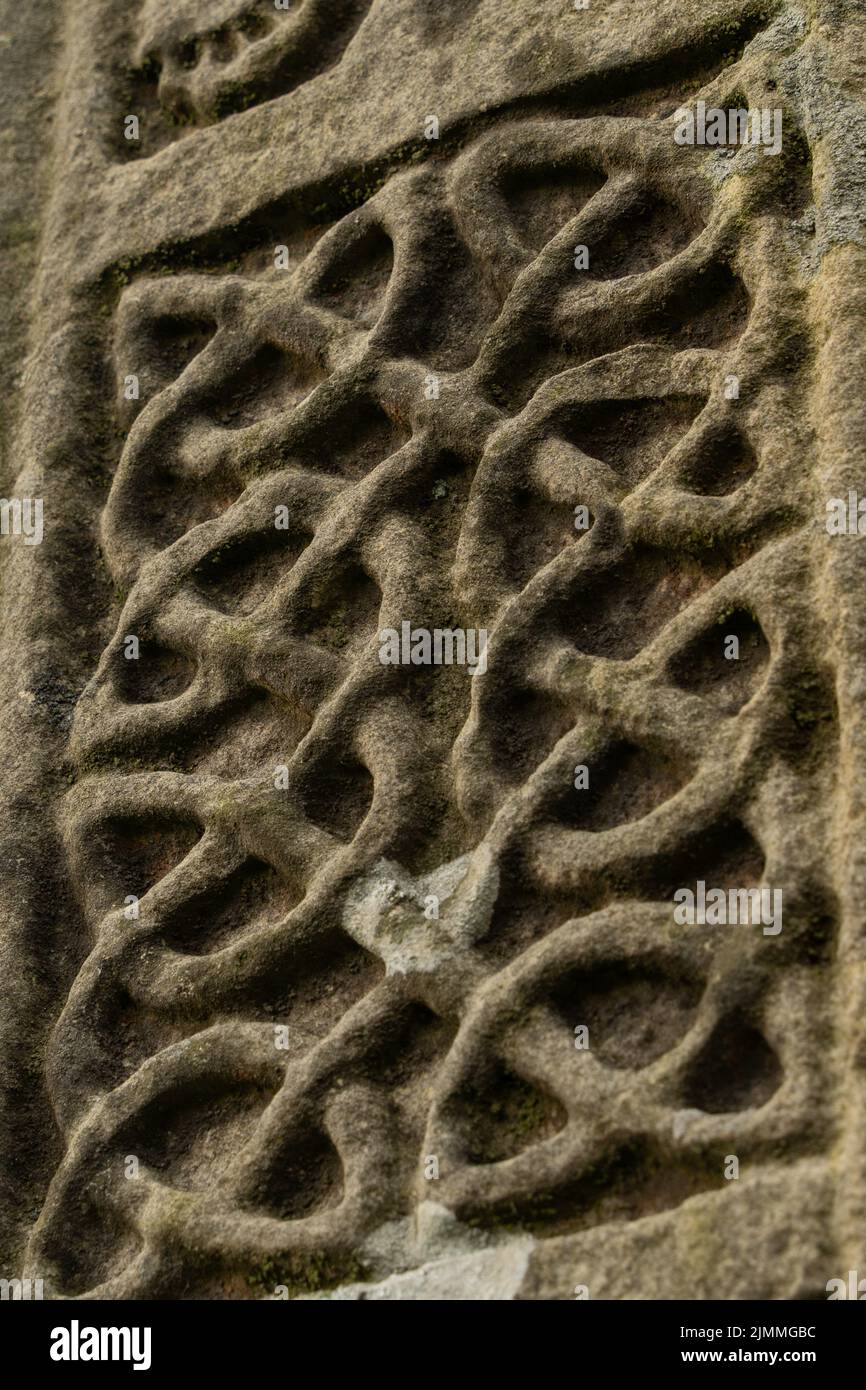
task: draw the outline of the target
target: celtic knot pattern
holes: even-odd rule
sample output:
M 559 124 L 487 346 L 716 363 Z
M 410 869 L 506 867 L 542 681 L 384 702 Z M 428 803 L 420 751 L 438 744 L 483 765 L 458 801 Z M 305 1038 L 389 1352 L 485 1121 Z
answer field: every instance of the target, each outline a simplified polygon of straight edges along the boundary
M 311 193 L 208 241 L 160 274 L 148 258 L 115 279 L 106 349 L 121 445 L 100 522 L 100 545 L 117 599 L 114 630 L 76 707 L 67 746 L 73 784 L 63 800 L 64 855 L 90 935 L 50 1044 L 49 1084 L 64 1147 L 28 1256 L 64 1294 L 104 1297 L 248 1296 L 378 1280 L 426 1259 L 417 1234 L 434 1202 L 479 1241 L 516 1229 L 544 1247 L 609 1224 L 629 1227 L 725 1189 L 724 1155 L 776 1176 L 810 1167 L 831 1127 L 832 1053 L 821 1045 L 838 912 L 823 820 L 839 741 L 833 670 L 813 641 L 816 571 L 806 395 L 814 358 L 786 225 L 798 178 L 792 163 L 723 150 L 723 176 L 672 139 L 671 100 L 662 114 L 497 112 L 423 159 L 402 158 L 344 211 Z M 282 18 L 269 6 L 217 6 L 208 30 L 144 4 L 134 66 L 154 86 L 156 106 L 196 128 L 295 90 L 364 40 L 368 5 L 304 3 Z M 785 932 L 674 924 L 673 893 L 700 880 L 725 888 L 783 888 Z M 487 671 L 382 665 L 379 633 L 411 624 L 488 631 Z M 705 81 L 702 98 L 758 89 L 767 60 L 759 46 Z M 401 1254 L 380 1237 L 401 1228 Z M 732 633 L 742 658 L 722 659 Z

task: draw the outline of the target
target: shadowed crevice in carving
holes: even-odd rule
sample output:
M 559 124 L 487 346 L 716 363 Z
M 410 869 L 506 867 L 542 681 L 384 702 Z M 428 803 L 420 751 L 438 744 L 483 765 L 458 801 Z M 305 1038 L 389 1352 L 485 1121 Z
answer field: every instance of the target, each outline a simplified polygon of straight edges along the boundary
M 220 950 L 250 932 L 281 921 L 303 896 L 299 889 L 285 880 L 269 865 L 250 856 L 228 879 L 205 889 L 194 897 L 176 906 L 165 919 L 160 934 L 166 944 L 184 954 L 201 955 Z
M 264 344 L 245 365 L 202 402 L 203 411 L 217 424 L 227 429 L 242 429 L 279 412 L 289 409 L 303 400 L 323 377 L 322 372 L 315 366 L 281 350 L 273 344 Z
M 576 216 L 606 181 L 603 173 L 578 168 L 542 168 L 509 171 L 502 183 L 502 190 L 512 216 L 514 228 L 521 241 L 536 253 Z
M 93 830 L 87 846 L 88 855 L 98 874 L 98 893 L 105 903 L 103 910 L 122 905 L 128 894 L 140 898 L 184 859 L 201 836 L 201 829 L 191 819 L 159 811 L 110 817 Z
M 514 782 L 521 782 L 540 764 L 562 736 L 573 726 L 574 718 L 566 703 L 553 693 L 509 684 L 495 686 L 482 704 L 482 717 L 490 735 L 492 754 L 500 770 Z
M 343 1167 L 338 1151 L 328 1136 L 321 1131 L 307 1130 L 273 1154 L 267 1175 L 261 1182 L 256 1191 L 246 1196 L 242 1203 L 245 1209 L 286 1221 L 301 1220 L 314 1214 L 337 1207 L 343 1199 Z
M 609 465 L 625 487 L 633 488 L 651 472 L 686 432 L 705 403 L 698 397 L 669 396 L 655 399 L 606 400 L 575 408 L 557 422 L 558 431 L 566 441 L 574 445 L 584 453 Z
M 322 581 L 314 582 L 300 590 L 292 599 L 290 619 L 293 629 L 315 644 L 340 653 L 364 644 L 375 629 L 381 602 L 381 593 L 376 583 L 359 564 L 350 561 L 334 572 L 327 573 Z
M 604 1154 L 579 1181 L 564 1181 L 552 1187 L 539 1186 L 537 1192 L 500 1201 L 492 1200 L 483 1206 L 476 1203 L 457 1204 L 460 1217 L 482 1228 L 497 1228 L 504 1223 L 519 1227 L 545 1239 L 583 1231 L 595 1226 L 631 1222 L 675 1209 L 688 1199 L 724 1185 L 722 1165 L 697 1164 L 662 1151 L 659 1145 L 641 1135 L 632 1139 L 612 1143 Z
M 118 508 L 122 515 L 121 526 L 135 533 L 137 540 L 144 538 L 164 549 L 194 527 L 220 516 L 236 502 L 244 490 L 244 482 L 238 475 L 233 464 L 218 462 L 206 477 L 190 476 L 171 464 L 178 440 L 170 433 L 157 431 L 147 445 L 152 464 L 146 489 L 137 489 L 134 497 L 124 496 Z
M 711 587 L 726 571 L 725 562 L 710 553 L 701 560 L 685 555 L 677 556 L 647 547 L 638 547 L 605 570 L 594 570 L 583 579 L 562 614 L 563 627 L 578 651 L 616 661 L 627 661 L 637 655 L 683 607 Z
M 315 299 L 325 307 L 365 329 L 372 328 L 380 317 L 393 268 L 394 251 L 391 239 L 381 227 L 366 227 L 348 246 L 343 247 L 316 287 Z
M 147 323 L 144 349 L 145 355 L 154 370 L 166 382 L 174 380 L 197 354 L 203 350 L 216 330 L 216 323 L 194 316 L 170 315 L 166 314 Z
M 692 348 L 720 348 L 735 342 L 743 333 L 749 314 L 749 298 L 740 277 L 725 264 L 714 262 L 690 283 L 677 285 L 646 317 L 645 325 L 651 337 L 679 349 Z
M 512 331 L 507 347 L 497 342 L 489 351 L 483 381 L 488 396 L 516 414 L 547 378 L 638 344 L 654 344 L 682 351 L 686 349 L 719 349 L 731 346 L 742 336 L 749 318 L 750 300 L 740 277 L 723 261 L 716 260 L 675 274 L 659 270 L 651 296 L 634 296 L 622 287 L 617 297 L 598 302 L 598 283 L 589 279 L 565 298 L 553 334 L 549 324 L 530 314 Z
M 340 403 L 326 422 L 318 420 L 308 429 L 302 429 L 292 448 L 309 468 L 328 474 L 339 474 L 353 483 L 365 477 L 376 467 L 403 447 L 410 438 L 410 431 L 390 418 L 373 399 L 361 395 Z
M 286 529 L 279 529 L 274 525 L 267 530 L 231 539 L 204 557 L 192 573 L 193 583 L 210 604 L 225 613 L 246 616 L 270 596 L 276 584 L 291 568 L 312 538 L 312 533 L 296 525 Z
M 133 1155 L 163 1183 L 184 1191 L 201 1191 L 211 1189 L 218 1184 L 244 1143 L 250 1139 L 272 1095 L 270 1090 L 243 1083 L 229 1076 L 198 1077 L 194 1086 L 188 1082 L 163 1095 L 146 1102 L 118 1136 L 124 1153 Z
M 684 249 L 703 227 L 692 209 L 676 206 L 651 189 L 644 189 L 629 200 L 628 205 L 605 229 L 603 235 L 592 239 L 587 273 L 592 279 L 611 280 L 644 273 L 667 261 Z
M 422 1076 L 429 1084 L 436 1069 L 447 1056 L 457 1031 L 457 1020 L 440 1016 L 420 1001 L 411 1000 L 397 1006 L 392 1017 L 386 1020 L 359 1065 L 359 1073 L 372 1082 L 387 1085 L 404 1110 L 406 1124 L 420 1139 L 427 1116 L 427 1107 L 415 1092 L 415 1079 Z M 411 1149 L 411 1163 L 413 1167 L 417 1161 L 417 1149 Z
M 644 962 L 612 960 L 592 970 L 577 969 L 562 975 L 548 995 L 570 1036 L 563 1043 L 572 1045 L 576 1027 L 588 1028 L 587 1051 L 606 1066 L 637 1071 L 651 1064 L 677 1044 L 693 1025 L 703 992 L 703 980 L 684 971 L 678 974 L 651 958 Z
M 531 871 L 523 862 L 520 853 L 514 853 L 503 859 L 500 877 L 500 888 L 488 933 L 480 947 L 481 952 L 493 961 L 504 963 L 518 956 L 530 946 L 567 921 L 591 912 L 600 902 L 605 890 L 598 890 L 596 902 L 586 890 L 576 894 L 558 893 L 540 890 L 535 884 Z
M 119 654 L 115 668 L 116 685 L 121 699 L 131 704 L 157 703 L 176 699 L 189 687 L 195 675 L 195 664 L 187 657 L 151 641 L 144 640 L 139 643 L 138 655 L 134 658 Z
M 727 422 L 700 437 L 691 451 L 692 456 L 680 465 L 678 471 L 683 486 L 693 492 L 709 496 L 721 496 L 733 492 L 750 478 L 758 466 L 754 452 L 747 438 L 732 422 Z
M 47 1234 L 44 1250 L 45 1257 L 57 1270 L 59 1290 L 64 1296 L 74 1298 L 80 1296 L 129 1269 L 142 1250 L 144 1243 L 139 1233 L 106 1202 L 97 1184 L 93 1182 L 83 1189 L 70 1193 L 68 1199 L 68 1217 L 76 1230 L 87 1233 L 87 1238 L 70 1241 L 59 1231 Z M 118 1156 L 115 1161 L 122 1171 L 123 1157 Z
M 726 1113 L 762 1107 L 781 1085 L 783 1077 L 781 1065 L 775 1053 L 760 1031 L 739 1014 L 733 1014 L 721 1020 L 696 1059 L 684 1084 L 683 1105 L 712 1113 Z
M 311 1047 L 337 1025 L 349 1009 L 373 989 L 385 974 L 381 962 L 335 929 L 325 926 L 319 933 L 293 943 L 292 949 L 279 955 L 285 964 L 261 973 L 237 988 L 236 997 L 246 1015 L 258 1021 L 288 1026 L 295 1047 L 301 1042 Z
M 737 609 L 721 618 L 711 627 L 707 628 L 672 658 L 669 664 L 670 674 L 679 687 L 712 699 L 722 712 L 733 715 L 752 698 L 761 684 L 770 656 L 769 646 L 758 621 L 747 609 Z
M 373 798 L 373 779 L 368 770 L 357 760 L 332 754 L 318 757 L 298 774 L 297 789 L 305 812 L 313 824 L 346 841 L 351 840 L 370 810 Z
M 483 1073 L 464 1085 L 449 1101 L 448 1108 L 451 1120 L 458 1132 L 462 1134 L 468 1162 L 476 1165 L 502 1162 L 551 1137 L 563 1128 L 567 1119 L 566 1112 L 558 1101 L 518 1075 L 502 1061 L 495 1061 L 486 1066 Z
M 752 888 L 760 884 L 764 871 L 765 855 L 756 839 L 742 823 L 733 818 L 721 820 L 699 831 L 690 832 L 676 851 L 639 858 L 630 869 L 629 877 L 643 897 L 673 901 L 675 892 L 682 888 L 693 889 L 700 878 L 709 886 L 727 891 L 732 888 Z
M 588 786 L 582 789 L 570 788 L 561 796 L 555 808 L 558 822 L 586 832 L 602 832 L 622 824 L 640 820 L 677 793 L 689 779 L 691 771 L 683 762 L 658 751 L 636 746 L 624 740 L 608 746 L 599 757 L 591 758 L 588 763 Z
M 582 537 L 592 526 L 594 518 L 587 507 L 588 525 L 579 530 L 575 527 L 575 505 L 555 502 L 538 490 L 527 488 L 518 488 L 512 497 L 508 515 L 503 521 L 503 528 L 507 533 L 508 544 L 505 559 L 509 575 L 521 589 L 539 570 L 556 558 L 562 550 Z

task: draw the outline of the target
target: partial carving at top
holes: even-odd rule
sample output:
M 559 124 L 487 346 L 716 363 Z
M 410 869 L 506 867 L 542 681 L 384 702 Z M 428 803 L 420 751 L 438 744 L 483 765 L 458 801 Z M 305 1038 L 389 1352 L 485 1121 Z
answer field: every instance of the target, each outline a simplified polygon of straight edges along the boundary
M 120 140 L 119 151 L 126 157 L 146 157 L 195 127 L 211 124 L 290 91 L 336 64 L 367 14 L 371 0 L 288 0 L 278 8 L 269 0 L 219 0 L 213 4 L 166 4 L 161 0 L 146 0 L 125 96 L 127 111 L 140 117 L 140 141 Z

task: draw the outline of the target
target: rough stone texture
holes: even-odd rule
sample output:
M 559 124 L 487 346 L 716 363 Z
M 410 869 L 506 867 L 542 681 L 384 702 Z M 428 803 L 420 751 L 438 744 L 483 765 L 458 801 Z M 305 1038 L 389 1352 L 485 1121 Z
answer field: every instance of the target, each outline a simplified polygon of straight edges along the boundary
M 264 0 L 82 0 L 44 8 L 0 0 L 4 131 L 3 286 L 14 332 L 1 364 L 6 489 L 45 499 L 44 543 L 3 537 L 2 1088 L 0 1271 L 43 1277 L 53 1296 L 571 1299 L 580 1285 L 594 1298 L 809 1298 L 866 1261 L 863 725 L 866 663 L 866 564 L 861 538 L 826 534 L 825 501 L 866 485 L 866 27 L 861 0 L 588 0 L 296 0 L 286 14 Z M 697 102 L 783 109 L 783 151 L 678 146 L 673 112 Z M 784 890 L 784 930 L 675 925 L 672 896 L 694 882 Z M 380 665 L 378 632 L 402 623 L 489 630 L 488 671 Z M 740 662 L 721 658 L 727 633 L 741 638 Z M 590 767 L 591 793 L 573 790 L 576 765 Z M 141 141 L 123 139 L 127 114 L 140 115 Z M 574 1049 L 576 1025 L 590 1027 L 590 1051 Z

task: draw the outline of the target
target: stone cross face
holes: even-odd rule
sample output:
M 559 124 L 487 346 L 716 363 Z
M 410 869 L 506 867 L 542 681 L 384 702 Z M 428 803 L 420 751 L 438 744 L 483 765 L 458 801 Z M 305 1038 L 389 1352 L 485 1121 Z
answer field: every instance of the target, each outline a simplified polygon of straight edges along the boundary
M 291 4 L 85 0 L 51 50 L 50 16 L 17 20 L 36 86 L 57 79 L 53 120 L 16 153 L 14 210 L 29 230 L 6 278 L 21 361 L 0 363 L 9 399 L 2 501 L 5 899 L 0 1034 L 5 1056 L 30 1057 L 1 1146 L 3 1264 L 59 1294 L 122 1298 L 360 1296 L 411 1298 L 781 1298 L 813 1296 L 866 1262 L 855 1214 L 861 1209 L 862 820 L 863 560 L 855 467 L 864 432 L 862 110 L 854 96 L 862 46 L 853 0 L 779 3 L 768 21 L 737 0 L 711 30 L 700 6 L 662 0 L 615 22 L 604 0 L 295 1 Z M 444 647 L 397 641 L 383 661 L 384 633 L 448 634 Z M 24 77 L 21 117 L 37 110 Z

